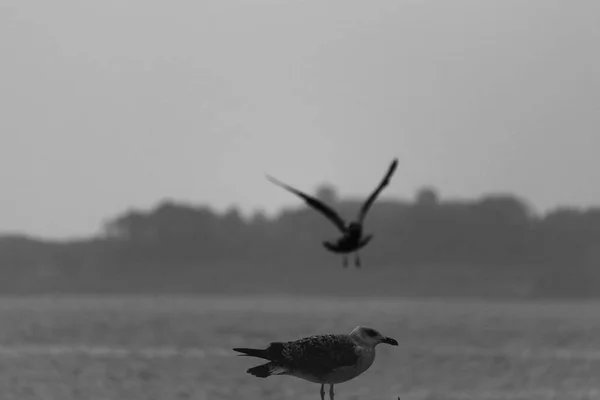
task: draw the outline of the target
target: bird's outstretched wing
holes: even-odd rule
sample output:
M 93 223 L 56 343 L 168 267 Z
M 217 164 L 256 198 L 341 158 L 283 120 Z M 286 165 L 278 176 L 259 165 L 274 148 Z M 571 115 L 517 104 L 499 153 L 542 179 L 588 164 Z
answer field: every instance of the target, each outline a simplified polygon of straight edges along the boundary
M 358 218 L 358 222 L 362 224 L 371 206 L 377 197 L 380 193 L 389 183 L 391 177 L 394 173 L 397 167 L 398 159 L 394 158 L 387 171 L 384 177 L 377 187 L 363 204 L 359 212 Z
M 332 209 L 319 200 L 300 191 L 284 183 L 269 175 L 265 175 L 267 179 L 276 185 L 281 187 L 295 194 L 303 199 L 310 206 L 320 212 L 333 223 L 334 223 L 339 230 L 343 233 L 346 231 L 345 221 Z

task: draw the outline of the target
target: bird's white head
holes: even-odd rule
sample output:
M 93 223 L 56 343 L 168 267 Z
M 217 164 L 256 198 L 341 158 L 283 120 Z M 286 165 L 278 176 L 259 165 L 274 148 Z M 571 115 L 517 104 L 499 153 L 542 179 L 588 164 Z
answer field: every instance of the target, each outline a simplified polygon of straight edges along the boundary
M 361 326 L 357 326 L 350 334 L 357 342 L 366 346 L 371 347 L 375 347 L 377 344 L 384 343 L 396 346 L 398 345 L 398 342 L 394 339 L 383 335 L 376 330 L 371 328 Z

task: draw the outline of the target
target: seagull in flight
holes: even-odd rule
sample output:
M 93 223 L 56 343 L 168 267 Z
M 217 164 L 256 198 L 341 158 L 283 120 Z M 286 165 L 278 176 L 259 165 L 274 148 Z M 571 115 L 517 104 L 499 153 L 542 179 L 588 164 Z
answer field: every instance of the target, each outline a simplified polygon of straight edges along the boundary
M 334 385 L 348 381 L 358 376 L 364 372 L 373 364 L 375 357 L 375 347 L 381 343 L 398 346 L 398 342 L 394 339 L 384 336 L 373 328 L 358 326 L 348 334 L 327 334 L 310 336 L 295 341 L 283 342 L 272 342 L 266 349 L 234 348 L 242 356 L 248 356 L 266 359 L 267 363 L 248 369 L 247 373 L 260 378 L 265 378 L 275 375 L 289 375 L 322 385 L 320 391 L 321 400 L 325 399 L 325 384 L 329 384 L 329 400 L 334 400 Z
M 388 184 L 397 167 L 398 159 L 394 158 L 389 167 L 384 177 L 379 184 L 363 204 L 359 212 L 356 220 L 348 223 L 335 211 L 330 207 L 319 200 L 291 186 L 284 183 L 269 175 L 266 175 L 267 179 L 276 185 L 302 198 L 308 205 L 321 213 L 337 227 L 343 235 L 335 241 L 325 241 L 321 244 L 328 250 L 334 253 L 343 254 L 343 268 L 348 267 L 348 261 L 347 254 L 354 252 L 356 257 L 354 259 L 356 268 L 360 268 L 361 262 L 358 250 L 367 245 L 373 237 L 372 233 L 368 235 L 363 235 L 363 223 L 368 212 L 371 206 L 380 193 Z

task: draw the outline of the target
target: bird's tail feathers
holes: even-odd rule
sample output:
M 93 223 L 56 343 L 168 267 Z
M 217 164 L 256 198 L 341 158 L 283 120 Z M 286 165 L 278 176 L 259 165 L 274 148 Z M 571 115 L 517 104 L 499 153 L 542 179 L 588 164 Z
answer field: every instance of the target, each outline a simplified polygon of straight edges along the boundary
M 373 234 L 369 234 L 369 235 L 364 236 L 360 243 L 360 246 L 361 248 L 365 246 L 372 240 L 374 235 Z
M 242 353 L 237 356 L 248 356 L 266 359 L 270 359 L 267 356 L 267 351 L 263 349 L 240 348 L 239 348 L 233 348 L 233 350 Z
M 285 375 L 288 371 L 286 368 L 280 365 L 271 362 L 264 364 L 248 369 L 247 373 L 260 378 L 266 378 L 273 375 Z
M 323 241 L 322 244 L 325 248 L 331 251 L 336 251 L 337 249 L 337 247 L 332 243 L 328 241 Z

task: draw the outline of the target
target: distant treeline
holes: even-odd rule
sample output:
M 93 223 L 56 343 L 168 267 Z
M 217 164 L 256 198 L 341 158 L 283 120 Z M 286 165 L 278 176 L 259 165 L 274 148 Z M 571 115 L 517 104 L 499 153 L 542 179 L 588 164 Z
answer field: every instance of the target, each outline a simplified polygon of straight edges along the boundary
M 336 228 L 322 216 L 302 203 L 297 208 L 284 210 L 277 217 L 269 218 L 259 211 L 247 219 L 235 208 L 220 214 L 205 206 L 196 206 L 164 201 L 151 211 L 130 210 L 107 220 L 100 235 L 94 239 L 63 243 L 51 243 L 32 239 L 9 237 L 0 240 L 1 291 L 5 292 L 68 291 L 242 292 L 247 291 L 323 292 L 348 295 L 335 279 L 345 279 L 339 256 L 326 252 L 321 241 L 339 236 Z M 389 200 L 382 196 L 374 205 L 366 220 L 366 231 L 375 235 L 371 244 L 361 252 L 363 263 L 362 276 L 352 287 L 361 294 L 459 295 L 466 294 L 513 297 L 594 297 L 600 294 L 600 209 L 559 208 L 542 215 L 536 215 L 525 201 L 513 195 L 489 195 L 479 199 L 452 201 L 440 199 L 434 189 L 424 188 L 416 194 L 414 201 Z M 363 200 L 338 199 L 335 188 L 325 185 L 317 190 L 316 195 L 336 208 L 344 217 L 353 218 Z

